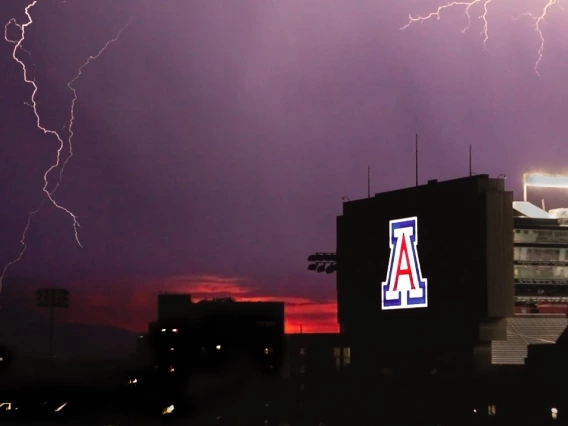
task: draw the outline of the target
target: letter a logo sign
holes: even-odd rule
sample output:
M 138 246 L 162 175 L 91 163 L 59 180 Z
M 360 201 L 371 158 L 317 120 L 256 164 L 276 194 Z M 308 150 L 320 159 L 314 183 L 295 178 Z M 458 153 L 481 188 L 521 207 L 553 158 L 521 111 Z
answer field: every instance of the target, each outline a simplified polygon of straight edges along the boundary
M 389 242 L 391 250 L 389 264 L 386 281 L 382 283 L 382 310 L 388 310 L 427 307 L 427 279 L 422 277 L 419 259 L 417 251 L 418 238 L 417 217 L 390 220 L 390 238 Z

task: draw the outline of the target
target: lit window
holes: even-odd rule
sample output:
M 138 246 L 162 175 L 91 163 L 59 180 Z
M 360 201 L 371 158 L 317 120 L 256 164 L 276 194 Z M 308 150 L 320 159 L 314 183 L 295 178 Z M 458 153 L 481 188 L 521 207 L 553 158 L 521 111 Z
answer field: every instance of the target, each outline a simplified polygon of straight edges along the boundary
M 174 348 L 170 348 L 170 351 L 173 352 L 176 350 Z
M 221 348 L 221 345 L 217 345 L 216 348 L 218 350 L 222 349 Z
M 558 416 L 558 409 L 556 408 L 551 408 L 551 416 L 553 420 L 556 420 Z
M 166 332 L 166 329 L 164 328 L 160 331 L 165 332 Z
M 346 367 L 346 365 L 350 365 L 350 357 L 351 353 L 350 351 L 350 347 L 347 347 L 343 348 L 343 363 Z
M 170 365 L 169 372 L 175 372 L 175 370 L 173 366 L 171 366 Z
M 266 355 L 271 354 L 273 353 L 273 349 L 271 348 L 266 348 L 265 347 L 264 352 Z
M 143 339 L 144 337 L 145 336 L 141 335 L 140 334 L 139 339 Z
M 178 331 L 179 330 L 175 328 L 171 330 L 173 333 L 177 333 Z

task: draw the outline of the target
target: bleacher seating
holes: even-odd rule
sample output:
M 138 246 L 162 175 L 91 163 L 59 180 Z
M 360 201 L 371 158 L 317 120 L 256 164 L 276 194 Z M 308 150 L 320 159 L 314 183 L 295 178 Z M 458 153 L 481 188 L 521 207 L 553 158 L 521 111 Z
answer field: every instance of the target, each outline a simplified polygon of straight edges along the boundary
M 524 364 L 527 353 L 527 345 L 532 344 L 555 343 L 558 338 L 568 325 L 568 317 L 541 317 L 528 315 L 526 316 L 519 316 L 507 319 L 507 341 L 492 341 L 492 364 L 509 365 L 515 365 Z

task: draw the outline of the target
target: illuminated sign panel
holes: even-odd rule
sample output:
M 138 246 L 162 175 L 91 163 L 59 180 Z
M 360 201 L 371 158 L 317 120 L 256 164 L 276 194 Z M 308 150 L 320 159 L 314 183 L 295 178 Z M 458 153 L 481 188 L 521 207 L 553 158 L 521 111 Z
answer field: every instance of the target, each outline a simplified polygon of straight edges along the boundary
M 417 251 L 418 235 L 417 216 L 403 219 L 391 220 L 389 224 L 390 232 L 390 238 L 389 242 L 391 251 L 386 281 L 382 283 L 382 310 L 388 310 L 418 308 L 427 307 L 427 279 L 422 278 L 419 258 Z

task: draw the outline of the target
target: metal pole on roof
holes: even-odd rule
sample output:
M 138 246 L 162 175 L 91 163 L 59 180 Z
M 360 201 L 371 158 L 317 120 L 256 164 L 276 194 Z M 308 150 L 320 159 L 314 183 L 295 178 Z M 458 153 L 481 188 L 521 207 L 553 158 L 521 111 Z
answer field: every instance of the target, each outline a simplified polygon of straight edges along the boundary
M 418 185 L 418 142 L 418 134 L 416 134 L 415 137 L 415 183 L 417 187 Z
M 470 143 L 469 148 L 469 176 L 472 176 L 472 146 Z
M 368 167 L 368 198 L 370 198 L 370 169 L 371 169 L 369 165 Z

